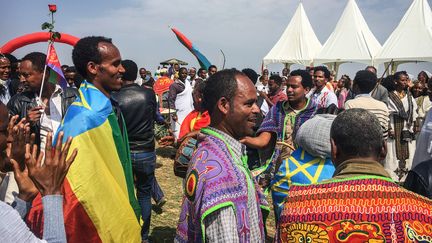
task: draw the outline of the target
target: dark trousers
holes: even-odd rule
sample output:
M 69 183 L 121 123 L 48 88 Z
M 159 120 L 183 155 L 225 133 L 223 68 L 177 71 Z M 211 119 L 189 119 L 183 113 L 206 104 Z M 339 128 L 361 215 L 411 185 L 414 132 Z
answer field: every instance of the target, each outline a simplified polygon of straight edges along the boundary
M 141 214 L 143 222 L 141 233 L 143 241 L 148 239 L 151 216 L 151 206 L 152 188 L 155 182 L 155 174 L 156 156 L 155 152 L 144 152 L 142 153 L 131 153 L 132 164 L 134 173 L 136 178 L 137 197 L 141 210 Z

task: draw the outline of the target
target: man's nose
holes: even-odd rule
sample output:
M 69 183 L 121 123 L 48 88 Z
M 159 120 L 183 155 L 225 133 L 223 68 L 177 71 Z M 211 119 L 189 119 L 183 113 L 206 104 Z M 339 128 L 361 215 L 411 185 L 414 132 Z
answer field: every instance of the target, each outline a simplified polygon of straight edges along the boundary
M 260 108 L 258 107 L 257 103 L 254 103 L 252 107 L 252 113 L 256 114 L 260 112 Z
M 119 72 L 122 73 L 126 72 L 125 71 L 124 67 L 120 64 L 119 68 Z

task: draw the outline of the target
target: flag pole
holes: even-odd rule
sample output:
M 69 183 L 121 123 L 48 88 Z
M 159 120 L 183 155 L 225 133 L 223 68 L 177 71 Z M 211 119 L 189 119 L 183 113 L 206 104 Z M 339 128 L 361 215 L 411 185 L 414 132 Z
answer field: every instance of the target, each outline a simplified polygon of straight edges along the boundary
M 41 99 L 42 93 L 44 86 L 45 79 L 46 75 L 47 65 L 47 61 L 45 61 L 45 64 L 43 74 L 41 86 L 39 96 L 40 100 Z M 48 60 L 49 56 L 49 55 L 52 43 L 51 40 L 48 43 L 47 53 L 46 57 Z

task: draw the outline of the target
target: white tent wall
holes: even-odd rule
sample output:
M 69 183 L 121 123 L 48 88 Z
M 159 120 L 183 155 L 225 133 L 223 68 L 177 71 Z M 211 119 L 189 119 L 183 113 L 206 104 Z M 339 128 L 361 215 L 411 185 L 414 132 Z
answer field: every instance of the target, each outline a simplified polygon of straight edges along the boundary
M 324 45 L 320 53 L 315 57 L 314 62 L 315 65 L 320 64 L 329 64 L 336 67 L 345 62 L 354 62 L 363 63 L 367 65 L 373 65 L 373 58 L 380 50 L 382 47 L 369 28 L 355 1 L 356 0 L 349 0 L 334 30 Z
M 375 58 L 376 63 L 390 62 L 390 60 L 394 60 L 394 65 L 393 69 L 396 70 L 398 65 L 402 63 L 420 61 L 425 61 L 432 62 L 432 14 L 430 6 L 426 0 L 414 0 L 402 19 L 399 24 L 384 44 L 382 49 Z
M 304 9 L 302 3 L 300 3 L 290 22 L 280 38 L 270 51 L 263 59 L 264 66 L 273 63 L 296 64 L 307 66 L 312 64 L 314 56 L 321 50 L 322 46 L 315 34 Z

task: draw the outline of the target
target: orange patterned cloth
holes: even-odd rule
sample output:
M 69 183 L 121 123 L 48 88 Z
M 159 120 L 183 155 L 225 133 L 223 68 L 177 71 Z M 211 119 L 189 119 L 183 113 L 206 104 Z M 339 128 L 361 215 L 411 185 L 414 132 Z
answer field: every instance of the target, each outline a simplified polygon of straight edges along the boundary
M 180 139 L 188 133 L 193 131 L 197 131 L 201 129 L 202 128 L 207 127 L 210 123 L 210 116 L 208 112 L 208 111 L 203 112 L 203 113 L 196 110 L 193 110 L 193 111 L 189 113 L 183 121 L 181 125 L 179 136 Z
M 407 190 L 399 186 L 388 178 L 377 176 L 366 175 L 337 180 L 331 180 L 327 182 L 306 186 L 295 185 L 290 188 L 279 223 L 275 242 L 403 242 L 432 242 L 432 201 Z

